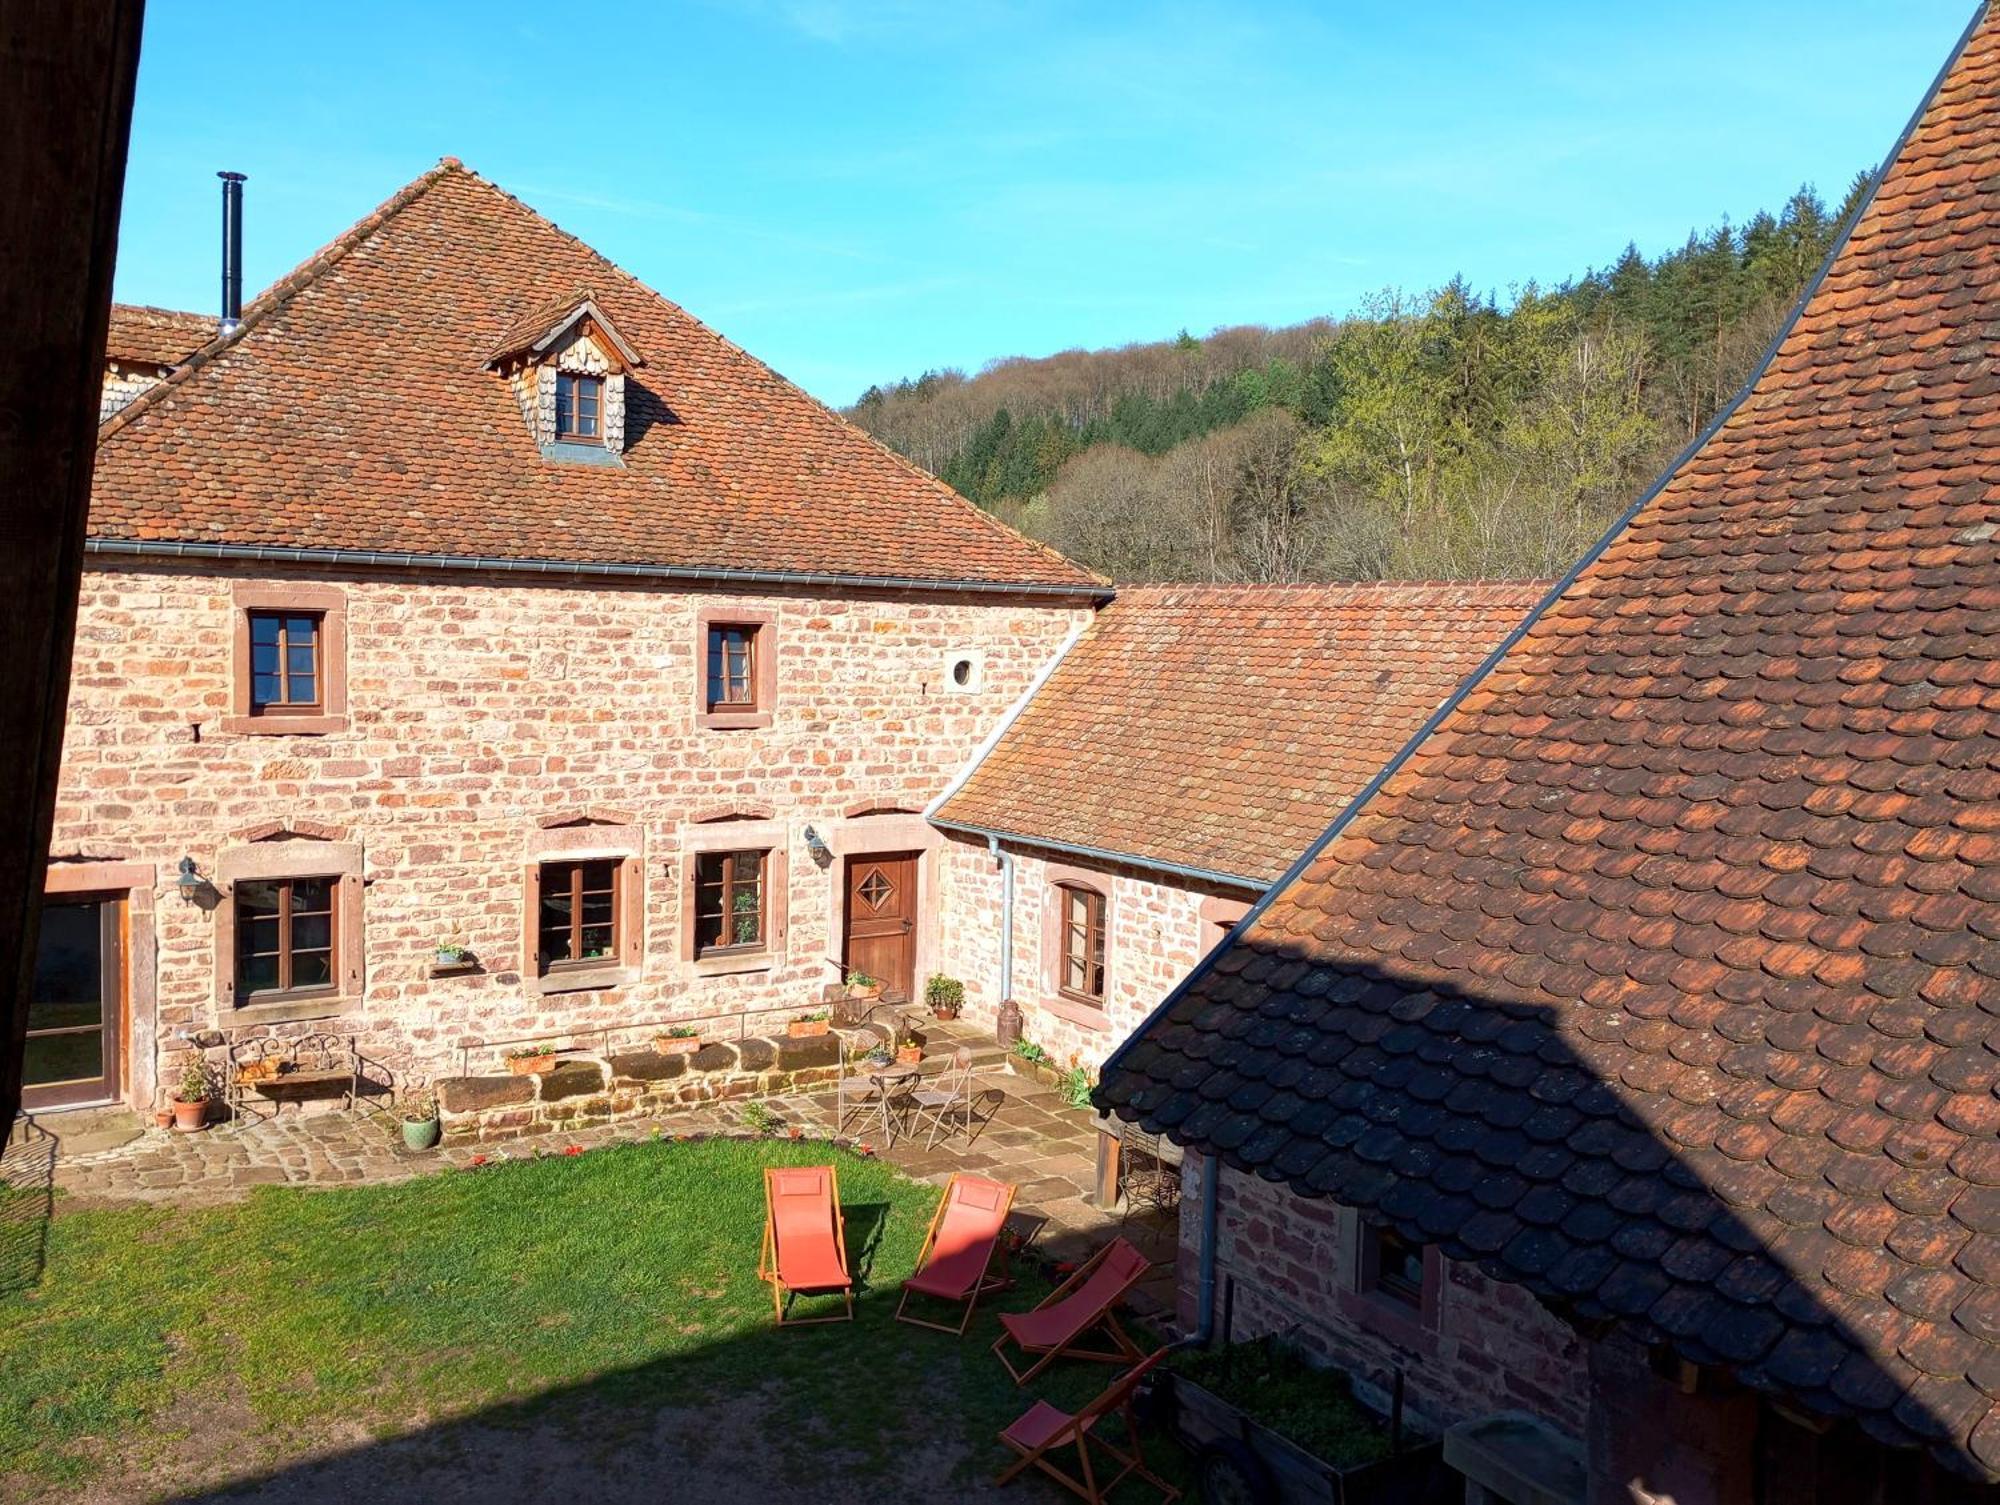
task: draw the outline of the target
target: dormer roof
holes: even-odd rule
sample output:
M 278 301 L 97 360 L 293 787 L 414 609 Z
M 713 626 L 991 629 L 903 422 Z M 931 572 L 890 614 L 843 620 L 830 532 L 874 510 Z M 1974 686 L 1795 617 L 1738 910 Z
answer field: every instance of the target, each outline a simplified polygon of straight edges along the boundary
M 503 369 L 519 361 L 532 360 L 556 348 L 580 324 L 587 324 L 590 335 L 602 337 L 596 340 L 608 358 L 615 357 L 627 369 L 644 367 L 644 359 L 621 333 L 590 290 L 578 288 L 541 307 L 512 326 L 487 361 L 488 368 Z

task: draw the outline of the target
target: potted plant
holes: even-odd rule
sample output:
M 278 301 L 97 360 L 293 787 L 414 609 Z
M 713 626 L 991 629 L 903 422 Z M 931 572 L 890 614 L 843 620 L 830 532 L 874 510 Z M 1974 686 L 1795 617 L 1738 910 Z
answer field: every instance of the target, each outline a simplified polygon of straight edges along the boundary
M 539 1043 L 520 1047 L 508 1053 L 507 1058 L 510 1071 L 517 1075 L 542 1075 L 553 1069 L 557 1056 L 557 1047 L 552 1044 Z
M 435 947 L 435 963 L 437 967 L 445 969 L 458 968 L 468 966 L 474 959 L 470 950 L 457 942 L 449 941 L 439 941 Z
M 964 985 L 960 980 L 943 974 L 934 974 L 927 980 L 924 999 L 934 1015 L 941 1020 L 953 1020 L 959 1017 L 964 1003 Z
M 435 1095 L 428 1087 L 414 1096 L 402 1109 L 402 1133 L 405 1144 L 413 1151 L 428 1150 L 436 1146 L 440 1139 L 442 1130 L 438 1104 Z
M 170 1129 L 175 1121 L 174 1107 L 170 1104 L 155 1110 L 154 1117 L 155 1126 L 161 1129 Z
M 206 1062 L 198 1056 L 191 1059 L 184 1069 L 178 1086 L 173 1095 L 173 1118 L 175 1129 L 184 1132 L 194 1132 L 204 1128 L 213 1089 Z
M 921 1063 L 925 1038 L 907 1019 L 899 1019 L 895 1037 L 895 1058 L 898 1065 L 914 1066 Z
M 657 1053 L 664 1055 L 691 1055 L 702 1048 L 703 1042 L 698 1031 L 693 1026 L 677 1025 L 655 1036 L 653 1043 Z
M 884 985 L 878 980 L 861 971 L 851 969 L 845 978 L 849 998 L 859 1001 L 871 1001 L 880 998 Z
M 830 1013 L 826 1009 L 800 1015 L 788 1022 L 787 1029 L 788 1038 L 802 1038 L 826 1035 L 830 1029 Z

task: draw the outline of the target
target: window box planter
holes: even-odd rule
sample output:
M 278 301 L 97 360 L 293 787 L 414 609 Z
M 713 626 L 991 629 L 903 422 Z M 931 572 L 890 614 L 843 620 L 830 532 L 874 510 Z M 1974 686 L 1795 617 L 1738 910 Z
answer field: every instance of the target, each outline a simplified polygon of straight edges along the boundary
M 705 1043 L 699 1035 L 679 1036 L 662 1034 L 655 1037 L 653 1043 L 655 1051 L 662 1056 L 692 1055 L 700 1051 Z
M 530 1055 L 516 1055 L 508 1058 L 508 1068 L 514 1075 L 544 1075 L 552 1071 L 556 1064 L 558 1053 L 552 1050 Z
M 806 1038 L 826 1035 L 830 1029 L 830 1020 L 822 1018 L 810 1020 L 791 1020 L 787 1026 L 787 1034 L 789 1038 Z
M 1348 1444 L 1333 1456 L 1323 1457 L 1258 1419 L 1241 1405 L 1183 1372 L 1169 1370 L 1163 1378 L 1168 1408 L 1178 1438 L 1193 1457 L 1204 1498 L 1264 1500 L 1279 1505 L 1457 1505 L 1463 1498 L 1464 1480 L 1443 1462 L 1441 1440 L 1424 1440 L 1395 1452 L 1387 1430 L 1349 1398 L 1344 1403 L 1353 1423 L 1346 1428 Z M 1340 1410 L 1340 1376 L 1326 1372 L 1329 1404 L 1321 1413 Z M 1253 1361 L 1269 1341 L 1240 1348 Z

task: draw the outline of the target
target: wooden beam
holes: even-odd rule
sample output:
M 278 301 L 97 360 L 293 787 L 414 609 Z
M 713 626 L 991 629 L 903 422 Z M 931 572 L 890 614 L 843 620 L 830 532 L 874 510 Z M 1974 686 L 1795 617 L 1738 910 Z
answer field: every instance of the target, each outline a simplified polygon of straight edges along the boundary
M 1118 1204 L 1122 1141 L 1117 1133 L 1100 1126 L 1097 1133 L 1094 1203 L 1099 1209 L 1113 1210 Z
M 0 706 L 0 890 L 0 1141 L 11 1131 L 19 1105 L 26 1017 L 61 749 L 119 219 L 144 8 L 143 0 L 8 0 L 0 9 L 0 184 L 6 189 L 8 225 L 0 247 L 0 529 Z

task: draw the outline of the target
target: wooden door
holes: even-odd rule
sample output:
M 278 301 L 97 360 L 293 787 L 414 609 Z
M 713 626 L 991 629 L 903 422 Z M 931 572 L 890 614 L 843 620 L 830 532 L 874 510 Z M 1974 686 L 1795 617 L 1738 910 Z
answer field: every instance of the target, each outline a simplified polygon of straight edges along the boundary
M 23 1106 L 31 1110 L 112 1100 L 118 1096 L 122 987 L 121 901 L 110 898 L 69 898 L 45 898 L 28 1016 L 23 1078 Z
M 862 972 L 884 983 L 884 1001 L 905 1002 L 913 996 L 916 940 L 918 854 L 912 853 L 852 855 L 846 859 L 847 878 L 842 960 L 845 972 Z

